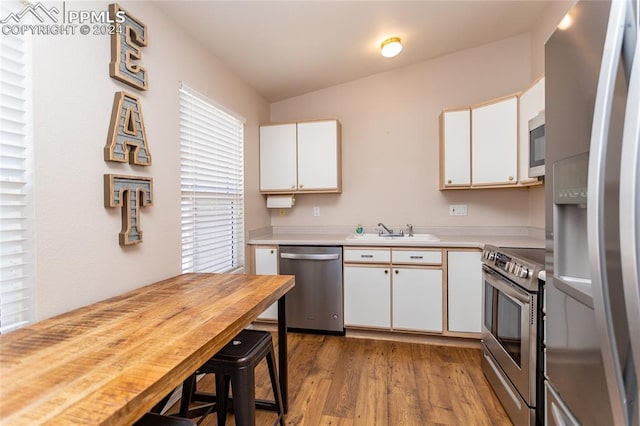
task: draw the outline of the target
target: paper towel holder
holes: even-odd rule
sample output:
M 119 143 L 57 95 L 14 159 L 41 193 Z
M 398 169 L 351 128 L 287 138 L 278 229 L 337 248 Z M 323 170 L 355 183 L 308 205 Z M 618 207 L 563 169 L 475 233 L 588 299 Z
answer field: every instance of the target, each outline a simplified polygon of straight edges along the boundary
M 295 194 L 285 194 L 283 195 L 267 195 L 267 208 L 275 208 L 279 209 L 288 208 L 292 208 L 295 203 Z

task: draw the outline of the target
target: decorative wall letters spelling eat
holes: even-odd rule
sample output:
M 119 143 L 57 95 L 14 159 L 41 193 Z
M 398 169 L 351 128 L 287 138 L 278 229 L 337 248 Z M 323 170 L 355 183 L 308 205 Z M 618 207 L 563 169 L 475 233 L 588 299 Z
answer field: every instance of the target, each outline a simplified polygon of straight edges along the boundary
M 122 91 L 115 94 L 107 142 L 103 152 L 105 161 L 123 162 L 141 166 L 149 166 L 151 162 L 151 154 L 148 147 L 140 100 L 137 96 Z M 141 48 L 147 45 L 147 28 L 143 23 L 116 4 L 110 4 L 109 9 L 110 18 L 115 22 L 116 16 L 126 15 L 120 31 L 114 32 L 111 36 L 111 53 L 110 76 L 139 90 L 148 90 L 148 75 L 146 69 L 133 62 L 142 58 Z M 120 207 L 122 211 L 122 227 L 119 237 L 120 244 L 124 246 L 143 242 L 143 233 L 140 226 L 140 208 L 153 205 L 153 183 L 152 178 L 147 177 L 104 174 L 104 207 Z
M 142 242 L 142 237 L 143 233 L 139 226 L 139 207 L 148 206 L 153 206 L 153 182 L 152 178 L 129 176 L 106 174 L 104 177 L 105 199 L 105 207 L 122 207 L 122 228 L 119 234 L 119 240 L 121 245 L 129 245 Z

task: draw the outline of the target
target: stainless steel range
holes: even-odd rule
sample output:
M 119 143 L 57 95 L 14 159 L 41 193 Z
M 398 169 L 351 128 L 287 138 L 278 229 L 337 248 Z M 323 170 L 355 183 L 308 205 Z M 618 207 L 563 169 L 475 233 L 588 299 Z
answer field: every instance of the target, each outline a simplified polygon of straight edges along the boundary
M 544 249 L 526 249 L 502 248 L 486 245 L 483 254 L 483 295 L 484 299 L 483 312 L 482 344 L 483 354 L 481 368 L 514 424 L 519 425 L 530 425 L 541 424 L 543 418 L 540 414 L 543 407 L 541 395 L 542 389 L 542 314 L 540 310 L 541 286 L 538 276 L 544 265 Z

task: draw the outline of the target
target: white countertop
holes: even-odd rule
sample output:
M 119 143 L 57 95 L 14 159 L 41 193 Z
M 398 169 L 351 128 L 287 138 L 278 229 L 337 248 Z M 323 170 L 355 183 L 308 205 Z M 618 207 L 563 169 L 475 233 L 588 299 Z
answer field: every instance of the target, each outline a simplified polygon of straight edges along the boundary
M 404 237 L 400 239 L 361 240 L 347 239 L 352 234 L 334 233 L 313 233 L 295 232 L 293 233 L 274 233 L 250 237 L 247 244 L 258 245 L 330 245 L 353 246 L 389 246 L 467 248 L 483 248 L 485 244 L 489 244 L 500 247 L 544 248 L 544 239 L 526 235 L 450 235 L 434 233 L 440 241 L 412 241 L 410 237 Z

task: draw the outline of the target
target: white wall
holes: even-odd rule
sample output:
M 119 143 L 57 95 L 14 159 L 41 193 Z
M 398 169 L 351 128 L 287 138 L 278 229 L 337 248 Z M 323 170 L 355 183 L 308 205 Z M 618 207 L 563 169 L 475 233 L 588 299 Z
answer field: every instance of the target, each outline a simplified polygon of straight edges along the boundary
M 177 27 L 151 2 L 124 2 L 120 5 L 147 25 L 149 36 L 140 64 L 148 69 L 150 90 L 141 92 L 109 77 L 110 38 L 98 35 L 40 36 L 34 40 L 34 69 L 35 217 L 37 305 L 37 319 L 41 319 L 181 273 L 178 111 L 178 81 L 183 80 L 214 100 L 246 118 L 245 142 L 246 170 L 246 228 L 251 229 L 269 225 L 269 217 L 262 197 L 258 193 L 258 123 L 268 121 L 268 103 Z M 114 93 L 121 90 L 140 96 L 153 165 L 143 167 L 103 161 L 103 152 L 108 132 Z M 144 232 L 144 243 L 122 248 L 117 241 L 122 222 L 119 209 L 104 208 L 103 175 L 109 173 L 150 176 L 154 179 L 154 206 L 141 209 L 141 226 Z M 67 2 L 67 10 L 106 10 L 108 2 Z
M 438 117 L 443 108 L 473 104 L 520 91 L 531 83 L 530 40 L 528 33 L 480 47 L 463 51 L 282 101 L 271 105 L 271 122 L 328 117 L 337 117 L 343 124 L 343 193 L 339 195 L 298 195 L 295 207 L 281 217 L 276 209 L 271 214 L 271 224 L 276 226 L 333 225 L 356 225 L 375 226 L 379 221 L 395 226 L 411 223 L 415 226 L 530 226 L 529 189 L 514 189 L 451 191 L 438 191 L 439 164 Z M 453 217 L 448 214 L 448 204 L 468 204 L 467 217 Z M 321 206 L 321 217 L 312 217 L 312 206 Z

